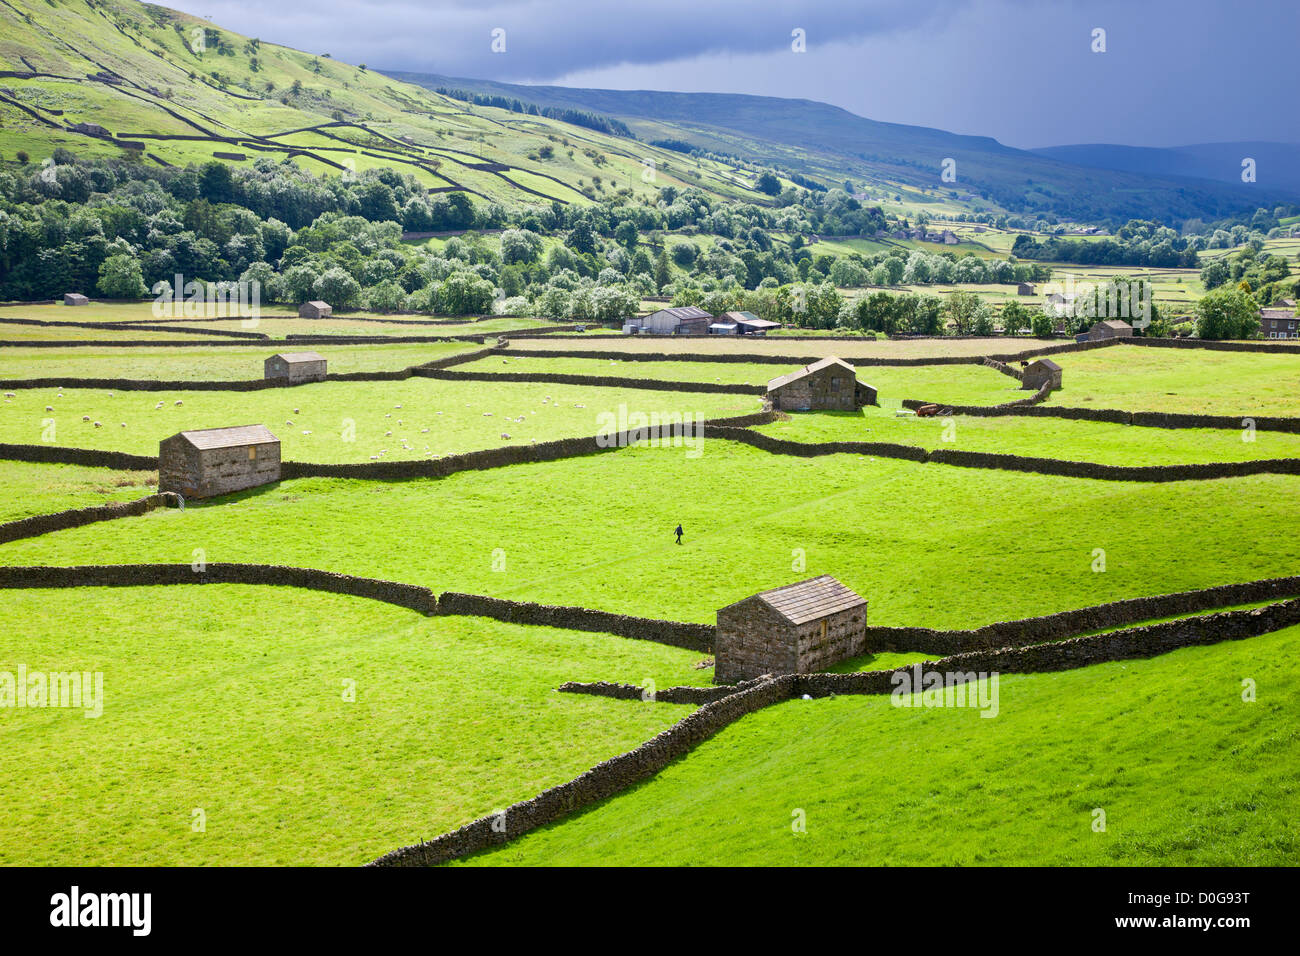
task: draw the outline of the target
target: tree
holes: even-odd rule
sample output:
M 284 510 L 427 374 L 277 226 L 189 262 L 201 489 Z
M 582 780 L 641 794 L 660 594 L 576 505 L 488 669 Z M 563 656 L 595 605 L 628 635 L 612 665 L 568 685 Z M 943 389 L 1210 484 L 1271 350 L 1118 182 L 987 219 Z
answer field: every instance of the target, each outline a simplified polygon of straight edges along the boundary
M 1002 310 L 1002 321 L 1005 334 L 1015 336 L 1032 325 L 1032 313 L 1028 308 L 1013 300 L 1007 303 Z
M 132 255 L 120 253 L 106 258 L 100 266 L 97 287 L 100 294 L 108 298 L 132 299 L 144 297 L 148 291 L 144 282 L 140 262 Z
M 1199 300 L 1195 309 L 1197 320 L 1197 333 L 1200 338 L 1208 340 L 1239 339 L 1252 338 L 1260 332 L 1259 307 L 1254 297 L 1244 290 L 1222 287 L 1210 292 Z
M 657 291 L 662 292 L 671 280 L 671 271 L 666 253 L 661 250 L 655 261 L 653 278 Z
M 757 190 L 771 196 L 778 195 L 781 191 L 781 185 L 777 176 L 769 170 L 766 170 L 759 175 L 756 184 Z
M 342 311 L 353 308 L 358 304 L 361 293 L 361 286 L 349 273 L 340 267 L 336 266 L 325 271 L 314 283 L 313 292 L 318 298 L 327 302 L 336 309 Z

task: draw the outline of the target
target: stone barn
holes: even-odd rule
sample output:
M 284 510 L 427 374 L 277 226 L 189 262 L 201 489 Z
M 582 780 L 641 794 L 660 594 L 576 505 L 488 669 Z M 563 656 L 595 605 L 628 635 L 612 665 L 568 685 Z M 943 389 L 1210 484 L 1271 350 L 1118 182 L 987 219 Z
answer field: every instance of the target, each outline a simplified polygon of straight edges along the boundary
M 1112 338 L 1127 337 L 1133 337 L 1133 327 L 1127 322 L 1112 319 L 1098 322 L 1092 326 L 1089 332 L 1089 339 L 1094 341 Z
M 867 601 L 828 574 L 809 580 L 763 592 L 718 610 L 715 643 L 715 683 L 734 683 L 767 674 L 779 675 L 820 671 L 838 662 L 865 652 L 866 640 Z
M 328 303 L 318 300 L 314 300 L 301 304 L 298 311 L 299 317 L 315 319 L 324 318 L 328 317 L 332 315 L 332 308 Z
M 796 371 L 770 380 L 767 387 L 767 396 L 775 408 L 787 411 L 832 410 L 852 411 L 864 405 L 878 405 L 876 389 L 857 380 L 855 368 L 837 357 L 827 357 Z
M 1036 287 L 1034 283 L 1030 282 L 1020 282 L 1017 286 L 1017 295 L 1022 296 L 1032 296 L 1036 294 Z
M 65 293 L 63 299 L 64 306 L 85 306 L 89 304 L 89 298 L 83 294 L 75 293 Z
M 207 498 L 279 481 L 281 476 L 281 442 L 262 424 L 181 432 L 160 442 L 159 459 L 159 492 L 177 492 L 186 498 Z
M 291 384 L 326 380 L 327 371 L 327 360 L 318 353 L 313 351 L 280 353 L 266 359 L 264 363 L 264 378 L 269 379 L 288 379 Z
M 1022 389 L 1031 389 L 1036 391 L 1042 387 L 1045 383 L 1050 382 L 1053 389 L 1060 389 L 1062 381 L 1062 369 L 1058 364 L 1049 359 L 1043 358 L 1035 361 L 1026 366 L 1022 373 Z

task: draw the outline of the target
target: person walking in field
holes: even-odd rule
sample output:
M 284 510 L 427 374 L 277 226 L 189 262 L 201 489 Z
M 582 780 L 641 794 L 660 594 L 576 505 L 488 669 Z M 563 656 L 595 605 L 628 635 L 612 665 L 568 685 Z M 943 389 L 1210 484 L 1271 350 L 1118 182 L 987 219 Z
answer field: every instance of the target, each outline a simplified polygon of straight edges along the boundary
M 676 540 L 676 544 L 680 545 L 682 543 L 683 529 L 679 523 L 675 530 Z

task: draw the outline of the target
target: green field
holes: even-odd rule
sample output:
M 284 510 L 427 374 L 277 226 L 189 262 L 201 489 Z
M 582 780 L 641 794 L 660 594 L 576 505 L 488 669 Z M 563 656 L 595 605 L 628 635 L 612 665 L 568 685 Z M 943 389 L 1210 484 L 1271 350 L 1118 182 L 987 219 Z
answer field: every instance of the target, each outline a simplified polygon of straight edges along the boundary
M 28 348 L 16 347 L 0 350 L 0 379 L 66 378 L 112 378 L 171 381 L 232 381 L 264 378 L 264 359 L 281 351 L 295 351 L 305 347 L 268 345 L 208 345 L 122 348 L 82 346 Z M 337 345 L 313 345 L 309 348 L 326 358 L 330 373 L 394 371 L 482 348 L 475 343 L 435 342 L 357 346 Z
M 588 811 L 467 861 L 492 865 L 599 866 L 610 864 L 784 866 L 1030 865 L 1221 866 L 1293 865 L 1300 851 L 1300 830 L 1290 810 L 1298 795 L 1293 770 L 1300 758 L 1300 740 L 1291 716 L 1300 705 L 1300 627 L 1241 642 L 1180 650 L 1156 659 L 1104 664 L 1056 674 L 1000 675 L 998 717 L 984 720 L 977 709 L 893 707 L 889 695 L 785 702 L 744 718 L 651 780 Z M 1258 701 L 1243 703 L 1240 686 L 1247 675 L 1258 683 Z M 610 716 L 648 705 L 608 700 Z M 1093 831 L 1095 809 L 1105 811 L 1105 832 Z M 792 829 L 800 810 L 807 830 Z
M 1121 599 L 1296 573 L 1300 541 L 1277 530 L 1289 526 L 1300 477 L 1272 475 L 1161 484 L 1093 481 L 841 455 L 802 459 L 771 455 L 737 443 L 706 439 L 698 458 L 687 448 L 639 447 L 566 460 L 401 482 L 301 478 L 188 507 L 63 531 L 0 546 L 0 563 L 11 565 L 108 562 L 189 562 L 196 547 L 211 561 L 251 561 L 313 567 L 455 590 L 679 620 L 712 622 L 716 609 L 756 591 L 828 572 L 869 598 L 874 624 L 968 627 Z M 664 495 L 664 488 L 726 488 L 727 495 Z M 1108 555 L 1104 574 L 1091 570 L 1097 547 Z M 630 586 L 630 582 L 688 581 L 690 586 Z M 671 530 L 682 523 L 686 546 L 674 546 Z M 505 552 L 506 571 L 492 570 L 496 551 Z M 737 554 L 746 554 L 744 574 L 735 571 Z M 1105 521 L 1079 521 L 1080 514 L 1105 515 Z M 1187 554 L 1213 555 L 1213 560 L 1187 560 Z
M 899 443 L 933 450 L 946 449 L 1097 462 L 1112 465 L 1158 465 L 1300 457 L 1300 434 L 1254 431 L 1251 441 L 1243 441 L 1243 432 L 1236 429 L 1167 429 L 1033 417 L 1003 417 L 897 418 L 888 407 L 857 412 L 822 412 L 793 414 L 788 420 L 759 426 L 756 430 L 787 440 L 806 442 L 859 441 Z
M 1300 416 L 1300 356 L 1201 350 L 1118 347 L 1054 356 L 1063 369 L 1063 388 L 1050 394 L 1047 404 L 1218 415 Z
M 757 396 L 671 392 L 621 388 L 483 382 L 463 383 L 414 378 L 400 381 L 327 382 L 249 392 L 219 391 L 122 391 L 46 388 L 17 391 L 14 398 L 0 401 L 0 442 L 58 445 L 156 455 L 159 441 L 180 431 L 238 424 L 264 423 L 281 440 L 283 459 L 322 462 L 417 459 L 495 447 L 598 434 L 601 413 L 618 413 L 620 406 L 650 414 L 691 413 L 716 418 L 753 413 L 761 407 Z
M 601 635 L 513 626 L 477 618 L 427 618 L 410 611 L 357 598 L 264 587 L 213 585 L 148 588 L 7 592 L 0 610 L 0 669 L 99 671 L 103 674 L 103 716 L 91 719 L 72 709 L 6 710 L 0 722 L 1 865 L 361 864 L 395 846 L 555 785 L 657 733 L 687 711 L 664 705 L 610 716 L 597 699 L 560 698 L 552 689 L 565 679 L 654 679 L 665 685 L 699 679 L 691 652 Z M 205 832 L 191 831 L 196 808 L 205 813 Z M 355 702 L 344 701 L 345 681 L 355 688 Z

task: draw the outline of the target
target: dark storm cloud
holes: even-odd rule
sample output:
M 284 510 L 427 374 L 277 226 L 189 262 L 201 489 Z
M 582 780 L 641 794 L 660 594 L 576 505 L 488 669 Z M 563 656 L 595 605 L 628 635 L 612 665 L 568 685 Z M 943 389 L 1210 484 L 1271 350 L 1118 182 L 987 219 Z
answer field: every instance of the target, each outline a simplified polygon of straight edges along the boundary
M 527 0 L 408 2 L 401 0 L 320 0 L 309 7 L 237 0 L 180 0 L 183 9 L 240 32 L 298 48 L 388 68 L 518 80 L 557 76 L 578 70 L 622 64 L 647 64 L 719 53 L 754 53 L 790 49 L 794 28 L 805 30 L 810 43 L 840 42 L 924 26 L 967 4 L 967 0 L 890 0 L 821 2 L 734 0 L 657 0 L 653 3 L 626 3 L 613 0 L 568 0 L 562 3 Z M 492 30 L 505 30 L 505 54 L 492 52 Z
M 1300 111 L 1288 107 L 1295 74 L 1288 41 L 1300 33 L 1300 4 L 1295 0 L 874 0 L 815 2 L 787 0 L 656 0 L 652 3 L 564 0 L 320 0 L 311 6 L 274 4 L 258 0 L 171 0 L 229 30 L 375 68 L 529 82 L 625 89 L 731 92 L 821 100 L 873 119 L 990 136 L 1017 147 L 1096 142 L 1161 145 L 1253 140 L 1300 142 Z M 791 30 L 806 31 L 807 53 L 791 55 Z M 504 29 L 506 53 L 491 52 L 492 30 Z M 1093 52 L 1092 31 L 1106 30 L 1107 52 Z

